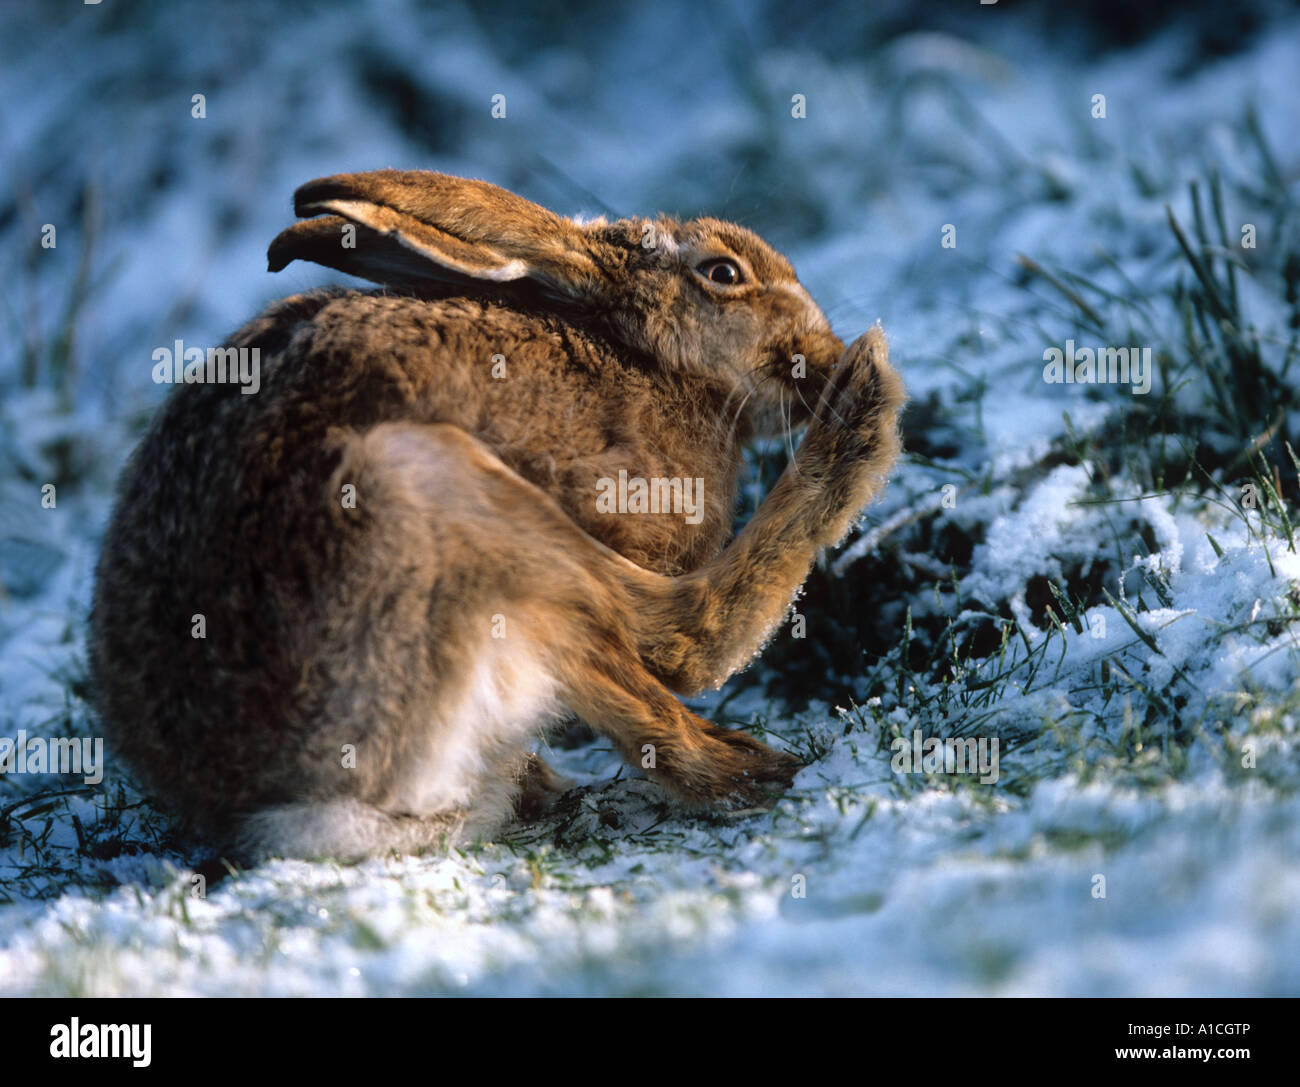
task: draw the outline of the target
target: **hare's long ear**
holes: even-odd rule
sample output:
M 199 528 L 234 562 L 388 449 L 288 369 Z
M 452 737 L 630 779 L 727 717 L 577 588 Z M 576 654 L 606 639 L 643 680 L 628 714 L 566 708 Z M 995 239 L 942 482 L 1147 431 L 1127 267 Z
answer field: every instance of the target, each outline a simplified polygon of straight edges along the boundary
M 366 173 L 338 175 L 309 182 L 295 192 L 295 213 L 301 217 L 315 216 L 280 233 L 268 250 L 269 270 L 278 272 L 294 259 L 305 259 L 388 286 L 414 288 L 434 282 L 452 283 L 533 281 L 552 293 L 575 299 L 598 296 L 605 278 L 594 256 L 594 239 L 578 225 L 495 185 L 432 172 L 384 170 Z

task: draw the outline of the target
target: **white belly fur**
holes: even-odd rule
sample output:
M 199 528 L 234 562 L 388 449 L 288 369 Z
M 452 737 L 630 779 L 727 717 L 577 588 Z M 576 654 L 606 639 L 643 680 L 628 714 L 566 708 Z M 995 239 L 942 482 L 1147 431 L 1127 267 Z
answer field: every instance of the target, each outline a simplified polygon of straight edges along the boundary
M 475 656 L 471 673 L 462 679 L 461 689 L 447 708 L 439 708 L 430 735 L 428 755 L 409 767 L 392 792 L 392 809 L 424 817 L 459 811 L 467 816 L 462 836 L 469 838 L 490 833 L 510 816 L 515 787 L 508 770 L 528 750 L 544 726 L 560 712 L 556 683 L 525 639 L 509 636 L 502 638 L 487 638 Z

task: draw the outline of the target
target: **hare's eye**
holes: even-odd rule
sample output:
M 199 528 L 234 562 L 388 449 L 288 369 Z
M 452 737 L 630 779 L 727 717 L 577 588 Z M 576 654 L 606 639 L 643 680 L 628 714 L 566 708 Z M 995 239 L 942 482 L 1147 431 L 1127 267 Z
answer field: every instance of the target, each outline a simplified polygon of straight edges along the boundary
M 735 262 L 727 259 L 713 259 L 704 262 L 697 266 L 697 272 L 712 282 L 724 285 L 735 285 L 742 282 L 743 277 L 739 267 Z

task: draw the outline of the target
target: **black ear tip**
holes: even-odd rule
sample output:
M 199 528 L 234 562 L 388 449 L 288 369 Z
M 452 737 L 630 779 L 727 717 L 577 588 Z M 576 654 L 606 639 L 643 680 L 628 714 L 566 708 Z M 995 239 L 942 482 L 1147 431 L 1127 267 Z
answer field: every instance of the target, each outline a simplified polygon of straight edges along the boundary
M 352 197 L 356 194 L 336 176 L 315 179 L 300 186 L 294 193 L 294 214 L 301 217 L 319 215 L 321 210 L 314 206 L 331 199 Z
M 281 271 L 296 258 L 293 243 L 293 231 L 291 227 L 277 236 L 270 244 L 267 251 L 267 258 L 268 272 L 275 273 Z

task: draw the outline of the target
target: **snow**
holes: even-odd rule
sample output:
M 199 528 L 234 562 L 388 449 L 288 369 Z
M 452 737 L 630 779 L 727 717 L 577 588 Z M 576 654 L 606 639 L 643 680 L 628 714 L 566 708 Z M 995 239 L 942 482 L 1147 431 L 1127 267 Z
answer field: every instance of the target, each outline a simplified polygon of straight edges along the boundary
M 1189 43 L 1174 30 L 1130 51 L 1091 56 L 1040 38 L 1013 11 L 977 40 L 926 28 L 845 53 L 770 34 L 752 10 L 734 10 L 721 31 L 686 5 L 657 5 L 537 49 L 470 14 L 389 0 L 363 10 L 335 4 L 293 14 L 250 3 L 237 21 L 204 5 L 173 4 L 119 18 L 107 10 L 15 16 L 0 48 L 1 158 L 5 315 L 11 329 L 0 348 L 0 733 L 94 734 L 79 691 L 92 572 L 116 474 L 162 390 L 150 381 L 151 350 L 174 339 L 213 344 L 270 299 L 332 279 L 312 265 L 266 274 L 264 246 L 291 219 L 290 194 L 303 180 L 346 170 L 419 165 L 490 178 L 567 214 L 711 213 L 745 220 L 783 246 L 846 340 L 880 318 L 916 406 L 934 392 L 980 439 L 928 464 L 909 460 L 836 566 L 848 578 L 915 510 L 937 511 L 942 484 L 959 484 L 951 524 L 980 535 L 957 607 L 951 586 L 900 601 L 918 619 L 948 613 L 973 623 L 1005 604 L 1019 622 L 1007 652 L 1043 656 L 985 698 L 956 684 L 950 701 L 919 685 L 894 702 L 782 707 L 748 687 L 726 704 L 726 717 L 820 752 L 773 814 L 733 823 L 681 817 L 598 742 L 546 754 L 582 787 L 549 822 L 449 857 L 389 858 L 352 867 L 280 860 L 198 888 L 190 854 L 110 768 L 103 786 L 37 805 L 62 780 L 0 777 L 0 993 L 55 995 L 701 994 L 1300 995 L 1300 755 L 1294 615 L 1300 558 L 1256 517 L 1155 496 L 1133 479 L 1111 481 L 1123 504 L 1088 504 L 1091 463 L 1034 469 L 1064 432 L 1094 433 L 1133 399 L 1041 383 L 1042 351 L 1077 335 L 1066 301 L 1041 280 L 1020 283 L 1016 254 L 1105 284 L 1137 337 L 1180 320 L 1168 297 L 1147 304 L 1099 254 L 1104 250 L 1150 296 L 1170 281 L 1165 203 L 1189 223 L 1188 183 L 1213 165 L 1242 192 L 1260 183 L 1240 118 L 1252 102 L 1294 199 L 1300 156 L 1293 78 L 1300 59 L 1300 19 L 1278 21 L 1248 49 L 1179 74 Z M 889 770 L 889 740 L 915 731 L 999 738 L 1002 780 L 994 788 Z M 69 382 L 22 387 L 23 343 L 52 343 L 70 306 L 86 231 L 76 211 L 89 179 L 100 209 L 91 289 L 81 294 Z M 1112 563 L 1123 570 L 1065 637 L 1034 617 L 1029 581 Z M 1146 731 L 1136 706 L 1106 702 L 1092 676 L 1110 659 L 1155 693 L 1180 692 L 1179 737 Z M 1279 367 L 1289 333 L 1284 306 L 1242 276 L 1244 309 L 1265 330 L 1264 357 Z M 374 72 L 409 73 L 422 136 L 412 136 L 374 89 Z M 78 841 L 101 824 L 136 851 L 89 857 Z M 1115 524 L 1149 532 L 1151 553 L 1116 555 Z M 1268 247 L 1269 208 L 1230 206 L 1230 222 L 1257 222 Z M 32 250 L 44 222 L 58 224 L 58 249 Z M 508 121 L 488 117 L 494 93 L 508 96 Z M 1089 118 L 1090 96 L 1107 94 L 1108 118 Z M 41 507 L 41 484 L 58 480 L 57 506 Z M 790 118 L 791 94 L 807 95 L 808 118 Z M 190 118 L 193 93 L 207 94 L 207 119 Z M 939 247 L 945 223 L 957 225 L 957 249 Z

